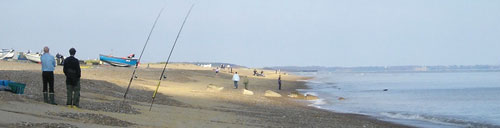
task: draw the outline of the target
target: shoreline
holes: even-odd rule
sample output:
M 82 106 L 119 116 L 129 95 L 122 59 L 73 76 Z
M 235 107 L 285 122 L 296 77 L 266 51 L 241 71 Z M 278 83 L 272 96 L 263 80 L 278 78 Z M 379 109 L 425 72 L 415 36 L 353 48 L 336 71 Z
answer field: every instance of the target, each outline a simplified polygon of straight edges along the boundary
M 322 100 L 322 97 L 315 95 L 319 99 L 313 100 L 309 100 L 297 98 L 290 98 L 288 102 L 294 102 L 299 104 L 308 109 L 312 109 L 329 113 L 339 114 L 347 116 L 353 116 L 357 118 L 363 118 L 371 120 L 379 121 L 382 123 L 387 123 L 398 126 L 409 127 L 416 127 L 405 124 L 397 123 L 398 122 L 393 122 L 385 120 L 379 119 L 375 116 L 365 114 L 355 113 L 341 112 L 333 110 L 329 110 L 324 108 L 321 108 L 313 105 L 316 100 Z M 314 77 L 308 77 L 304 76 L 303 79 L 300 79 L 295 82 L 301 82 L 303 87 L 299 86 L 293 89 L 298 92 L 300 93 L 298 94 L 306 95 L 307 93 L 308 92 L 302 93 L 298 90 L 303 90 L 312 89 L 311 87 L 307 85 L 308 81 L 314 79 Z M 297 75 L 295 76 L 299 76 L 301 75 Z
M 168 70 L 167 80 L 163 81 L 153 109 L 149 112 L 150 97 L 157 83 L 157 76 L 161 71 L 154 68 L 141 68 L 138 73 L 138 78 L 134 81 L 125 106 L 119 104 L 123 98 L 123 93 L 130 78 L 131 68 L 103 67 L 97 67 L 82 69 L 82 97 L 80 110 L 69 109 L 62 105 L 65 101 L 64 77 L 60 66 L 56 67 L 55 75 L 56 101 L 59 105 L 55 106 L 42 103 L 41 92 L 40 65 L 36 64 L 8 62 L 0 61 L 0 79 L 7 79 L 28 84 L 24 95 L 17 95 L 6 92 L 0 92 L 0 117 L 5 120 L 0 120 L 0 126 L 13 127 L 23 127 L 64 126 L 87 127 L 118 127 L 122 124 L 128 124 L 121 127 L 410 127 L 379 120 L 362 115 L 337 113 L 308 106 L 306 102 L 287 97 L 290 92 L 306 88 L 305 82 L 295 81 L 299 77 L 290 75 L 284 79 L 284 89 L 278 92 L 274 86 L 276 82 L 272 73 L 265 78 L 251 77 L 251 69 L 238 69 L 242 76 L 248 76 L 251 82 L 249 88 L 255 95 L 242 95 L 242 89 L 232 89 L 229 72 L 216 75 L 209 69 L 193 69 L 188 66 L 178 65 Z M 282 94 L 280 98 L 265 97 L 263 93 L 267 90 L 272 90 Z M 207 91 L 208 84 L 226 88 L 219 92 Z
M 376 91 L 366 91 L 374 88 L 370 87 L 371 81 L 348 88 L 347 83 L 331 83 L 333 79 L 326 79 L 325 76 L 319 76 L 323 79 L 311 80 L 310 89 L 301 90 L 301 92 L 306 93 L 318 94 L 318 97 L 324 101 L 316 102 L 311 102 L 310 106 L 316 108 L 334 112 L 356 114 L 368 116 L 379 120 L 414 127 L 499 127 L 498 122 L 495 122 L 491 115 L 484 115 L 484 119 L 465 116 L 457 111 L 439 111 L 440 113 L 449 112 L 454 112 L 453 115 L 431 113 L 427 111 L 421 111 L 410 108 L 401 109 L 396 107 L 392 108 L 393 104 L 398 105 L 398 103 L 406 103 L 403 97 L 403 101 L 400 99 L 392 101 L 388 100 L 385 102 L 377 101 L 380 99 L 391 99 L 395 95 L 401 94 L 402 90 L 391 91 L 384 93 L 379 93 Z M 345 97 L 352 100 L 344 103 L 338 98 Z M 472 93 L 463 93 L 466 95 L 476 94 L 479 92 L 469 91 Z M 409 89 L 402 92 L 414 91 L 412 92 L 420 92 Z M 450 91 L 461 90 L 461 89 L 452 88 Z M 490 93 L 481 93 L 487 96 L 492 94 Z M 477 90 L 486 89 L 490 89 L 481 87 Z M 352 76 L 344 77 L 350 80 Z M 335 89 L 341 87 L 344 91 Z M 465 76 L 471 74 L 459 74 Z M 394 79 L 383 79 L 390 81 Z M 369 97 L 378 97 L 379 98 L 366 98 Z M 327 78 L 333 78 L 335 75 Z M 414 95 L 410 95 L 410 97 L 415 97 Z M 398 84 L 402 86 L 406 84 Z M 435 76 L 433 75 L 424 78 Z M 343 79 L 338 80 L 343 82 Z M 426 104 L 421 107 L 426 107 Z M 364 88 L 366 85 L 368 89 Z M 472 116 L 477 117 L 477 115 L 473 115 Z M 438 100 L 441 97 L 437 97 Z M 475 88 L 470 88 L 471 90 Z

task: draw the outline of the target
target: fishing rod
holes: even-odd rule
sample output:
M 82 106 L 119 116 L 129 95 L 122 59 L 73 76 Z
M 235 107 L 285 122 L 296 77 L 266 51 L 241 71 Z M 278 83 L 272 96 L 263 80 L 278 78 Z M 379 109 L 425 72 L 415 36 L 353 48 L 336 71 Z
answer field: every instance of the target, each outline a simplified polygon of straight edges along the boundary
M 152 100 L 149 111 L 151 111 L 152 107 L 154 103 L 155 98 L 160 86 L 161 82 L 164 77 L 164 75 L 165 71 L 170 59 L 177 42 L 180 35 L 187 20 L 191 12 L 191 11 L 195 5 L 196 4 L 192 4 L 192 5 L 189 10 L 179 30 L 176 38 L 170 52 L 166 62 L 163 69 L 161 76 L 160 76 L 158 84 L 155 91 L 154 92 L 152 98 Z
M 157 16 L 151 29 L 144 45 L 138 60 L 136 64 L 131 77 L 127 88 L 125 93 L 124 94 L 123 101 L 125 101 L 129 90 L 132 82 L 133 80 L 137 69 L 140 61 L 142 57 L 146 47 L 148 43 L 154 29 L 157 23 L 157 22 L 161 15 L 165 7 L 166 6 L 162 7 L 162 8 Z

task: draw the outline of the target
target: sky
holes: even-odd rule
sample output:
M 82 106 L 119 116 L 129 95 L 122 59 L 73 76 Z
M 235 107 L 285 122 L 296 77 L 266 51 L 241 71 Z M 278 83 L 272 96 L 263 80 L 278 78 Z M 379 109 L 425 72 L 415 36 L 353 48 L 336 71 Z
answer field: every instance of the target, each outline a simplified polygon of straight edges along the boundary
M 316 0 L 146 0 L 0 0 L 0 48 L 12 48 L 18 51 L 39 51 L 45 46 L 50 46 L 52 54 L 61 53 L 67 56 L 69 48 L 73 47 L 77 49 L 77 59 L 95 59 L 101 54 L 124 56 L 135 53 L 138 58 L 153 23 L 161 8 L 166 7 L 152 34 L 141 61 L 146 62 L 154 62 L 165 61 L 184 18 L 191 4 L 196 4 L 181 34 L 171 59 L 175 62 L 227 62 L 252 67 L 279 66 L 386 66 L 409 65 L 474 65 L 479 64 L 500 65 L 500 1 L 494 0 Z

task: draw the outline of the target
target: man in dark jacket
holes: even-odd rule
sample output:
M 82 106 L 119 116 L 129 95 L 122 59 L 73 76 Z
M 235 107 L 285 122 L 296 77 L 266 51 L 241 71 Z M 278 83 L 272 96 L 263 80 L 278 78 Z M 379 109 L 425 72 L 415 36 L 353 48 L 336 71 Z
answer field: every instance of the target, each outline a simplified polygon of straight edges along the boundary
M 279 75 L 278 81 L 278 85 L 279 85 L 278 89 L 281 90 L 281 84 L 282 86 L 281 81 L 281 75 Z
M 74 57 L 76 51 L 73 47 L 69 50 L 70 56 L 64 60 L 64 66 L 63 70 L 66 77 L 67 97 L 67 103 L 68 107 L 77 108 L 79 108 L 80 88 L 80 83 L 81 71 L 78 59 Z

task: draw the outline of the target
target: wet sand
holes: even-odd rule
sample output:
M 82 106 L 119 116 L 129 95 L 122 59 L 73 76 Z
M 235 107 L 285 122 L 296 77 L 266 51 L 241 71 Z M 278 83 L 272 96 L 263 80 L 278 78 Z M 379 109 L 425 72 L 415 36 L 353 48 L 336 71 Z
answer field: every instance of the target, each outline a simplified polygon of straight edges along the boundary
M 254 95 L 242 95 L 243 82 L 240 82 L 240 89 L 233 89 L 232 75 L 226 70 L 222 70 L 217 76 L 211 68 L 204 68 L 187 64 L 175 64 L 170 67 L 167 73 L 167 79 L 162 81 L 159 93 L 156 98 L 151 112 L 149 108 L 152 95 L 161 73 L 161 65 L 153 64 L 147 69 L 145 64 L 137 71 L 137 77 L 133 82 L 127 100 L 123 103 L 123 94 L 130 79 L 133 68 L 125 68 L 105 66 L 98 66 L 82 69 L 81 90 L 81 110 L 72 109 L 65 106 L 66 94 L 65 79 L 60 66 L 56 67 L 55 76 L 55 90 L 57 106 L 43 103 L 42 94 L 42 78 L 39 64 L 0 61 L 0 79 L 16 81 L 27 84 L 24 95 L 18 95 L 7 92 L 0 92 L 0 127 L 149 127 L 408 127 L 406 126 L 377 120 L 370 117 L 360 115 L 336 113 L 307 106 L 308 102 L 304 100 L 286 97 L 291 92 L 301 88 L 306 88 L 305 83 L 297 81 L 305 78 L 289 75 L 283 75 L 283 90 L 277 90 L 277 75 L 272 71 L 265 71 L 267 77 L 255 77 L 251 75 L 254 69 L 232 69 L 239 72 L 241 76 L 248 76 L 249 82 L 249 90 L 253 91 Z M 273 98 L 264 96 L 265 90 L 272 90 L 279 93 L 284 97 Z M 221 92 L 206 91 L 209 86 L 225 87 Z

